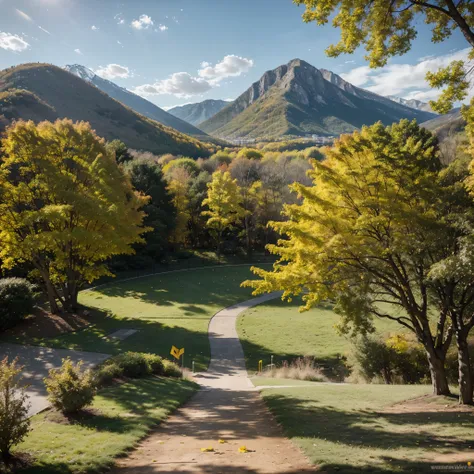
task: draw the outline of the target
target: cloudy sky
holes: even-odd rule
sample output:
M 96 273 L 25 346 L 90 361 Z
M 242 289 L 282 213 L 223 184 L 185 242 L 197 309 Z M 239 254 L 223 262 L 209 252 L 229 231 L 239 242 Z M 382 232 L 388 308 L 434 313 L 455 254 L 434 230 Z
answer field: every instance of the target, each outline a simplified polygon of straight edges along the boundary
M 266 71 L 299 57 L 316 66 L 332 70 L 354 84 L 382 95 L 395 95 L 423 100 L 433 99 L 436 93 L 430 90 L 424 80 L 425 72 L 448 64 L 450 60 L 466 57 L 466 41 L 458 34 L 441 44 L 431 44 L 429 28 L 420 20 L 418 27 L 418 37 L 409 53 L 393 60 L 384 68 L 376 70 L 369 69 L 362 50 L 353 55 L 330 59 L 325 56 L 324 49 L 338 38 L 338 32 L 330 26 L 319 27 L 301 22 L 302 7 L 297 7 L 289 0 L 132 0 L 121 2 L 112 0 L 0 0 L 0 69 L 27 62 L 47 62 L 62 66 L 75 63 L 85 65 L 97 74 L 133 91 L 166 108 L 176 105 L 208 99 L 235 99 Z

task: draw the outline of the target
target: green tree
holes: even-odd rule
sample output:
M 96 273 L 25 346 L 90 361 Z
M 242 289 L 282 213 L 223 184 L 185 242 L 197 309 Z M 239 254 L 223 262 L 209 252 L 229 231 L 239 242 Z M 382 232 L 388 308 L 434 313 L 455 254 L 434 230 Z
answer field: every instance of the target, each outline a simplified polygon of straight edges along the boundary
M 432 25 L 432 41 L 437 44 L 452 35 L 453 31 L 460 31 L 469 45 L 473 48 L 468 59 L 474 60 L 474 3 L 469 1 L 439 0 L 426 1 L 416 0 L 381 0 L 374 2 L 368 2 L 364 0 L 294 0 L 295 4 L 307 6 L 303 18 L 305 22 L 315 22 L 319 25 L 324 25 L 331 19 L 333 26 L 340 29 L 341 37 L 338 43 L 327 48 L 326 53 L 332 58 L 344 53 L 351 54 L 360 46 L 365 47 L 367 54 L 366 58 L 373 68 L 384 66 L 390 57 L 407 53 L 417 35 L 416 24 L 420 17 L 424 18 L 425 23 Z M 429 104 L 440 113 L 446 113 L 451 109 L 455 101 L 462 101 L 467 95 L 469 84 L 466 78 L 466 64 L 462 61 L 453 61 L 448 67 L 427 74 L 427 79 L 432 87 L 439 88 L 446 86 L 438 101 Z
M 111 273 L 103 262 L 114 255 L 133 253 L 132 244 L 142 242 L 141 234 L 148 230 L 142 226 L 144 214 L 140 209 L 145 205 L 148 199 L 133 190 L 130 180 L 118 166 L 113 155 L 107 149 L 104 141 L 95 135 L 89 124 L 83 122 L 77 123 L 64 119 L 54 123 L 44 122 L 37 125 L 32 122 L 19 121 L 7 130 L 3 143 L 5 158 L 0 167 L 0 259 L 6 269 L 23 262 L 30 262 L 43 280 L 48 295 L 51 311 L 59 312 L 58 300 L 65 310 L 74 310 L 77 306 L 77 297 L 82 284 Z
M 221 252 L 223 235 L 225 231 L 234 229 L 237 222 L 244 217 L 245 212 L 242 206 L 242 198 L 239 187 L 237 184 L 237 180 L 232 178 L 229 172 L 216 171 L 212 176 L 212 180 L 208 185 L 208 191 L 206 199 L 203 201 L 203 205 L 209 208 L 201 213 L 208 218 L 206 225 L 214 235 L 219 256 Z
M 185 245 L 189 233 L 189 229 L 188 225 L 191 218 L 188 193 L 191 179 L 190 175 L 186 169 L 181 167 L 177 167 L 169 171 L 168 182 L 169 180 L 168 189 L 172 196 L 172 201 L 176 211 L 176 224 L 171 236 L 172 243 L 176 246 L 181 246 Z
M 143 222 L 146 227 L 153 229 L 144 235 L 145 242 L 134 246 L 135 250 L 138 255 L 146 255 L 157 261 L 167 252 L 170 236 L 176 225 L 176 209 L 173 204 L 173 197 L 164 178 L 163 174 L 159 165 L 153 163 L 143 162 L 138 163 L 132 163 L 128 169 L 133 187 L 142 194 L 149 197 L 149 202 L 142 208 L 146 215 Z
M 115 154 L 116 161 L 121 164 L 129 162 L 133 160 L 133 156 L 131 155 L 127 146 L 120 140 L 117 139 L 107 143 L 107 147 L 111 152 Z
M 301 204 L 286 205 L 285 212 L 289 221 L 273 223 L 273 227 L 287 237 L 268 249 L 280 257 L 272 271 L 253 269 L 261 279 L 243 283 L 254 288 L 256 294 L 284 289 L 284 299 L 303 294 L 304 310 L 328 299 L 336 301 L 336 310 L 341 316 L 340 331 L 354 334 L 373 332 L 373 317 L 391 319 L 414 333 L 427 352 L 434 394 L 449 394 L 444 362 L 455 328 L 449 324 L 449 281 L 433 278 L 435 266 L 451 255 L 459 240 L 460 231 L 446 214 L 445 200 L 448 194 L 440 183 L 441 166 L 436 139 L 427 131 L 405 120 L 386 129 L 379 123 L 336 141 L 334 148 L 327 150 L 327 159 L 322 162 L 313 160 L 313 170 L 309 173 L 315 186 L 293 185 L 293 189 L 303 198 Z M 434 309 L 438 310 L 434 325 L 429 311 Z

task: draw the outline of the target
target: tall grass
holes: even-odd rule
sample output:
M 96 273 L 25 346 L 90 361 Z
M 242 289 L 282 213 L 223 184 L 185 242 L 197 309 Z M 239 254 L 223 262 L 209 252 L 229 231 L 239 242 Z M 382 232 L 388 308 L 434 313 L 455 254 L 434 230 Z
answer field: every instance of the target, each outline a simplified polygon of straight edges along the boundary
M 301 357 L 289 362 L 285 361 L 279 366 L 274 365 L 266 367 L 262 372 L 262 376 L 276 378 L 292 379 L 310 381 L 319 381 L 317 382 L 327 381 L 327 379 L 324 375 L 321 368 L 316 364 L 313 358 L 309 357 Z

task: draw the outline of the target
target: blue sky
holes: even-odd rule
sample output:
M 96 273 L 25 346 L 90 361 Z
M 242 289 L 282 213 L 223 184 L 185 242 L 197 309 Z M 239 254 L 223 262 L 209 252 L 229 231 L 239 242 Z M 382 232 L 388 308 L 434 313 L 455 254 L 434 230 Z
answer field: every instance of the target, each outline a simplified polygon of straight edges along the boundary
M 418 25 L 418 37 L 409 53 L 393 60 L 384 69 L 373 71 L 368 68 L 362 50 L 353 55 L 332 59 L 325 56 L 324 50 L 330 43 L 338 41 L 338 31 L 329 26 L 321 27 L 301 22 L 302 8 L 293 4 L 291 0 L 131 0 L 127 1 L 99 0 L 0 0 L 0 69 L 27 62 L 47 62 L 62 66 L 76 63 L 84 65 L 122 86 L 141 94 L 160 106 L 165 107 L 208 99 L 234 99 L 243 92 L 266 71 L 296 58 L 304 59 L 316 67 L 332 70 L 356 85 L 383 95 L 393 94 L 405 97 L 426 100 L 434 97 L 435 92 L 429 90 L 424 82 L 425 72 L 447 64 L 451 58 L 465 58 L 467 45 L 459 33 L 441 44 L 431 44 L 429 28 L 420 21 Z

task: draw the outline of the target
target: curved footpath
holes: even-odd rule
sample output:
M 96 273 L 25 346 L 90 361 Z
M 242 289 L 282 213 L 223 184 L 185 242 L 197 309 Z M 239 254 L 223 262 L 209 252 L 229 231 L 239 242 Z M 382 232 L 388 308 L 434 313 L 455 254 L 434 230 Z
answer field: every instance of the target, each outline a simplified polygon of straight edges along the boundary
M 266 473 L 295 474 L 316 471 L 297 447 L 292 444 L 284 435 L 247 376 L 243 351 L 236 330 L 236 318 L 248 308 L 278 297 L 281 293 L 274 293 L 249 300 L 224 309 L 214 315 L 209 325 L 209 337 L 211 349 L 211 361 L 207 372 L 201 374 L 195 378 L 201 385 L 201 389 L 193 398 L 143 441 L 129 457 L 119 460 L 112 472 L 116 474 L 187 473 L 218 474 L 262 474 Z M 214 452 L 201 452 L 201 448 L 213 447 Z M 240 446 L 245 446 L 249 452 L 239 453 Z M 222 444 L 218 443 L 220 439 L 226 441 Z

